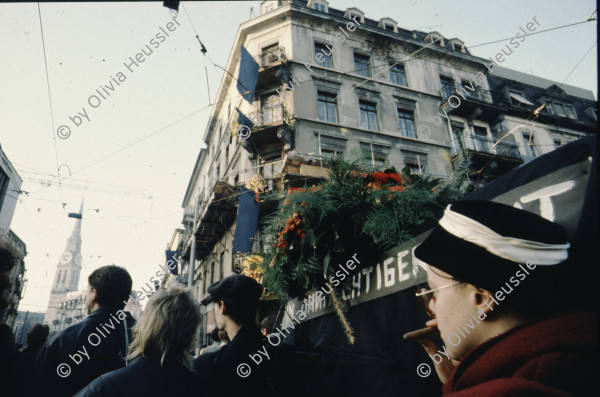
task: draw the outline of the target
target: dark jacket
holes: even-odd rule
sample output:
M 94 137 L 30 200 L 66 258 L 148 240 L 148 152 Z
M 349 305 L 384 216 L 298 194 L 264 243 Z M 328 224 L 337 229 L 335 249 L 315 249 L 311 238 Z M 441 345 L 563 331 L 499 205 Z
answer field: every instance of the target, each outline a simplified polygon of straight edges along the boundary
M 287 366 L 281 349 L 274 347 L 264 338 L 255 325 L 245 325 L 238 332 L 232 341 L 226 344 L 218 352 L 203 354 L 194 360 L 194 370 L 203 385 L 202 390 L 206 391 L 205 396 L 236 397 L 242 396 L 247 397 L 261 396 L 259 397 L 287 396 L 289 392 Z M 279 345 L 278 339 L 273 337 L 273 344 Z M 264 355 L 269 354 L 269 359 Z M 254 357 L 254 362 L 250 355 Z
M 159 358 L 138 357 L 127 366 L 100 376 L 76 394 L 74 397 L 125 397 L 142 396 L 146 397 L 183 396 L 203 394 L 196 378 L 192 375 L 191 371 L 180 364 L 173 365 L 170 370 L 161 367 Z
M 521 325 L 483 343 L 468 353 L 456 368 L 443 388 L 443 395 L 455 397 L 482 396 L 505 396 L 516 397 L 547 396 L 600 396 L 600 389 L 598 379 L 598 324 L 597 313 L 582 311 L 572 311 L 560 313 L 544 320 Z
M 37 346 L 35 346 L 29 345 L 21 350 L 21 354 L 28 364 L 30 367 L 33 363 L 37 354 L 43 345 L 44 344 Z
M 12 331 L 8 325 L 0 322 L 0 396 L 5 397 L 27 397 L 40 395 L 39 391 L 36 386 L 35 378 L 32 371 L 26 360 L 16 348 Z
M 71 396 L 99 376 L 103 374 L 125 366 L 124 358 L 128 350 L 128 345 L 131 341 L 131 329 L 135 321 L 131 315 L 115 308 L 100 307 L 80 322 L 69 327 L 51 339 L 41 348 L 36 357 L 33 367 L 41 378 L 42 384 L 48 395 L 57 396 Z

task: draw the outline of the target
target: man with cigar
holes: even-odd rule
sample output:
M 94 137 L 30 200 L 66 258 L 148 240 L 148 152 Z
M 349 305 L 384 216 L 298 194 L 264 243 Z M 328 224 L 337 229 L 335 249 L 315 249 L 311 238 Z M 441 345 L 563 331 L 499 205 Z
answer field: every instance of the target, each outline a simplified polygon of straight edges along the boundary
M 429 315 L 434 318 L 425 324 L 439 330 L 444 346 L 440 347 L 426 337 L 418 339 L 434 362 L 437 373 L 443 383 L 443 395 L 448 396 L 563 396 L 568 395 L 597 396 L 600 389 L 597 382 L 598 327 L 597 314 L 583 307 L 590 302 L 578 302 L 577 286 L 561 283 L 568 269 L 569 245 L 566 231 L 560 226 L 532 213 L 494 202 L 476 201 L 461 201 L 447 207 L 437 227 L 415 251 L 415 257 L 428 264 L 428 286 L 417 293 Z

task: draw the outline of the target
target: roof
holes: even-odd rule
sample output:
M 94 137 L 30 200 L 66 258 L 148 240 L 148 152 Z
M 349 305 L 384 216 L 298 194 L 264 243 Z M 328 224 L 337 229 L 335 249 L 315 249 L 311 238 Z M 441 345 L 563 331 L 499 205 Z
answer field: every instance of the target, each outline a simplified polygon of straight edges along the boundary
M 494 65 L 490 73 L 493 76 L 517 81 L 526 84 L 545 89 L 553 85 L 557 84 L 556 81 L 551 80 L 510 69 L 505 68 L 500 66 Z M 593 101 L 596 101 L 593 92 L 589 90 L 564 84 L 560 87 L 565 91 L 567 95 Z

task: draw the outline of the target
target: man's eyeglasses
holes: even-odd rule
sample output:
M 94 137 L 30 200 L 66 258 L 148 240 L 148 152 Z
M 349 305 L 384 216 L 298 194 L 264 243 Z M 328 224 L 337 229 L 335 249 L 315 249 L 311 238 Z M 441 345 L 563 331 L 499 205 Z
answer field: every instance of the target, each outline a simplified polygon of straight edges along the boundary
M 457 281 L 437 288 L 432 289 L 428 289 L 424 287 L 419 288 L 416 294 L 428 315 L 435 318 L 435 313 L 430 307 L 430 303 L 433 297 L 432 293 L 438 290 L 446 288 L 461 283 L 461 281 Z

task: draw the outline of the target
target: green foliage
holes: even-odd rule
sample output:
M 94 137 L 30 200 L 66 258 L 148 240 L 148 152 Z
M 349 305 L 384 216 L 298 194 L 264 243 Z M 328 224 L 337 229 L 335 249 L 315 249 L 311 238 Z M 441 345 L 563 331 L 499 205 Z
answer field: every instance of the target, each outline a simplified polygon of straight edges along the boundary
M 401 179 L 395 173 L 396 181 L 377 182 L 387 179 L 390 174 L 372 174 L 357 161 L 346 161 L 340 156 L 333 156 L 329 162 L 329 179 L 318 186 L 287 194 L 277 193 L 265 198 L 266 201 L 276 200 L 279 204 L 277 212 L 262 222 L 261 235 L 266 236 L 263 255 L 265 259 L 262 265 L 264 272 L 263 284 L 281 298 L 302 296 L 309 289 L 320 286 L 339 269 L 338 265 L 347 261 L 356 252 L 360 258 L 376 258 L 381 252 L 408 240 L 415 235 L 415 228 L 439 215 L 447 199 L 458 197 L 465 177 L 441 184 L 439 179 L 418 175 L 411 175 L 408 168 L 403 169 Z M 352 282 L 350 277 L 345 282 Z

